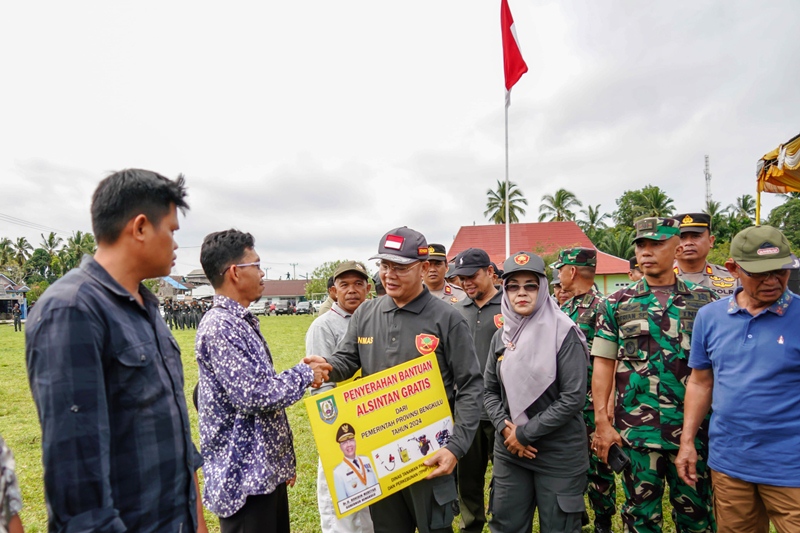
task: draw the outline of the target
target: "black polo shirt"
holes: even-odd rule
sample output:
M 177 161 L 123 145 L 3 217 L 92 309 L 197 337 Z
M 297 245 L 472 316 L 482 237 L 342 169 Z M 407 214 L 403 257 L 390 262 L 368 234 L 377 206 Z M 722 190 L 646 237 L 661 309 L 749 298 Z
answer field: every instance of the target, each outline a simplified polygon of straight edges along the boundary
M 346 333 L 333 354 L 325 359 L 333 366 L 331 381 L 341 381 L 349 378 L 361 367 L 364 377 L 417 358 L 424 354 L 418 348 L 417 336 L 422 335 L 434 338 L 436 355 L 449 401 L 457 413 L 453 435 L 446 447 L 458 458 L 462 457 L 470 446 L 481 415 L 483 392 L 482 375 L 466 320 L 449 304 L 434 297 L 425 287 L 418 297 L 400 309 L 389 295 L 364 302 L 353 314 Z
M 504 290 L 500 287 L 496 295 L 480 308 L 473 299 L 467 298 L 453 305 L 466 318 L 474 343 L 475 349 L 480 365 L 481 375 L 485 369 L 487 359 L 491 346 L 492 338 L 497 330 L 502 329 L 502 317 L 501 304 Z

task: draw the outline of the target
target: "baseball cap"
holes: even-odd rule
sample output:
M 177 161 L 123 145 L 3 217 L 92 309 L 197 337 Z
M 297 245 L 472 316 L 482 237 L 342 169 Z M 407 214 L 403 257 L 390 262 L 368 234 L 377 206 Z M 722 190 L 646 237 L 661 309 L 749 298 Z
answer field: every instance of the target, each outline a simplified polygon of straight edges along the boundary
M 732 239 L 730 253 L 733 260 L 747 272 L 760 273 L 776 270 L 795 270 L 800 268 L 800 261 L 795 255 L 791 253 L 788 241 L 781 231 L 771 226 L 764 225 L 750 227 L 741 231 Z
M 701 233 L 706 230 L 710 231 L 711 217 L 704 213 L 686 213 L 688 214 L 679 215 L 675 218 L 679 221 L 680 234 L 692 232 L 693 233 Z
M 545 275 L 545 266 L 542 258 L 534 254 L 527 252 L 517 252 L 505 260 L 503 270 L 502 278 L 505 279 L 517 272 L 524 271 L 533 272 L 538 274 Z
M 493 268 L 496 275 L 502 278 L 503 272 L 494 262 L 491 262 L 490 264 Z
M 424 236 L 420 233 L 405 226 L 390 231 L 382 237 L 379 246 L 378 253 L 370 258 L 370 260 L 376 259 L 385 260 L 400 264 L 409 264 L 419 261 L 423 261 L 427 260 L 429 251 L 427 242 Z
M 447 262 L 446 247 L 440 244 L 430 244 L 428 247 L 428 260 L 435 261 L 440 261 Z
M 635 222 L 636 234 L 634 238 L 634 242 L 640 239 L 646 239 L 659 241 L 663 241 L 679 234 L 679 224 L 676 219 L 663 217 L 646 217 Z
M 596 266 L 597 262 L 597 252 L 595 249 L 587 248 L 578 247 L 560 250 L 558 260 L 550 265 L 551 268 L 558 269 L 565 265 L 584 266 Z
M 335 271 L 333 277 L 334 280 L 345 273 L 350 272 L 354 272 L 362 276 L 369 281 L 369 275 L 365 266 L 360 262 L 349 260 L 351 261 L 346 261 L 339 265 Z
M 468 277 L 474 275 L 480 268 L 486 268 L 492 264 L 488 255 L 484 250 L 476 248 L 469 248 L 459 253 L 454 260 L 453 275 L 463 276 Z

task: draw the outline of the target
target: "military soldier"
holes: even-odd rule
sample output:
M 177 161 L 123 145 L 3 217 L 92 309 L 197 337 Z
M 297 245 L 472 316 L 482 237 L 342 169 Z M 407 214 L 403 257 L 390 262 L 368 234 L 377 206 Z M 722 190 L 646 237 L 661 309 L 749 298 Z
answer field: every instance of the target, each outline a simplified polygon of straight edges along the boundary
M 632 463 L 623 471 L 623 484 L 626 501 L 621 513 L 626 532 L 649 533 L 661 531 L 664 479 L 668 484 L 678 532 L 710 532 L 714 529 L 707 465 L 707 419 L 701 426 L 696 442 L 701 458 L 697 464 L 698 479 L 696 490 L 679 481 L 674 462 L 679 447 L 683 418 L 685 387 L 691 372 L 688 361 L 694 317 L 699 309 L 717 298 L 713 291 L 678 278 L 673 271 L 675 250 L 679 243 L 678 220 L 651 217 L 636 222 L 635 248 L 637 260 L 644 275 L 643 279 L 610 295 L 598 308 L 596 332 L 592 348 L 594 370 L 592 388 L 597 430 L 592 445 L 598 457 L 605 461 L 611 444 L 623 446 Z M 608 410 L 608 399 L 616 379 L 616 407 L 613 416 Z
M 731 295 L 739 283 L 729 272 L 725 267 L 708 263 L 707 257 L 715 241 L 715 237 L 710 232 L 710 216 L 703 213 L 688 213 L 677 217 L 680 222 L 680 245 L 676 254 L 676 260 L 675 273 L 680 277 L 713 290 L 721 298 Z
M 174 315 L 173 307 L 170 299 L 166 298 L 164 302 L 164 317 L 166 322 L 169 326 L 171 331 L 173 329 Z
M 346 423 L 340 426 L 336 434 L 336 440 L 344 455 L 343 462 L 335 467 L 333 474 L 335 485 L 337 500 L 341 501 L 363 491 L 367 488 L 376 485 L 378 482 L 372 466 L 369 457 L 356 455 L 355 431 L 350 424 Z
M 466 298 L 466 293 L 460 288 L 448 282 L 445 278 L 448 268 L 446 249 L 442 244 L 431 244 L 428 248 L 429 266 L 423 274 L 423 280 L 428 289 L 434 296 L 451 304 L 454 304 Z
M 21 320 L 22 312 L 19 303 L 14 303 L 11 314 L 13 319 L 14 329 L 15 332 L 22 331 L 22 325 Z
M 562 289 L 575 295 L 561 305 L 561 310 L 574 321 L 585 335 L 588 347 L 591 350 L 595 332 L 597 309 L 602 300 L 602 296 L 597 289 L 594 282 L 597 260 L 597 250 L 588 248 L 572 248 L 561 250 L 557 261 L 550 265 L 558 274 Z M 614 474 L 610 467 L 599 459 L 587 449 L 589 453 L 588 494 L 590 504 L 595 514 L 595 533 L 610 533 L 612 516 L 616 513 L 616 487 Z M 595 426 L 594 410 L 591 393 L 592 365 L 590 360 L 588 372 L 587 392 L 583 415 L 588 430 L 589 442 L 593 437 Z

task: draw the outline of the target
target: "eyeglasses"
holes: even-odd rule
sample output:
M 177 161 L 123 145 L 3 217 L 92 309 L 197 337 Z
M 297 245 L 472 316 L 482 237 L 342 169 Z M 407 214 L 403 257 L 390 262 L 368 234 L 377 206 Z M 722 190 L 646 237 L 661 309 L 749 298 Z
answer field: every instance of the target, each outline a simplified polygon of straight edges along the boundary
M 242 268 L 252 266 L 254 266 L 260 269 L 260 261 L 256 261 L 258 262 L 254 262 L 242 264 L 238 264 L 230 265 L 223 270 L 220 274 L 220 275 L 224 275 L 226 271 L 235 266 L 235 267 Z
M 380 261 L 375 263 L 379 268 L 381 273 L 387 273 L 391 270 L 392 271 L 399 276 L 402 276 L 408 273 L 411 268 L 420 263 L 417 261 L 408 265 L 399 265 L 399 264 L 383 262 Z
M 505 290 L 509 293 L 515 293 L 519 292 L 521 288 L 525 290 L 526 293 L 531 293 L 539 290 L 539 285 L 535 283 L 526 283 L 522 285 L 515 283 L 510 283 L 505 285 Z
M 790 272 L 787 270 L 774 270 L 766 272 L 758 273 L 751 273 L 747 271 L 743 268 L 737 263 L 738 268 L 747 276 L 755 281 L 762 282 L 766 281 L 770 276 L 774 276 L 778 279 L 780 279 L 787 275 Z

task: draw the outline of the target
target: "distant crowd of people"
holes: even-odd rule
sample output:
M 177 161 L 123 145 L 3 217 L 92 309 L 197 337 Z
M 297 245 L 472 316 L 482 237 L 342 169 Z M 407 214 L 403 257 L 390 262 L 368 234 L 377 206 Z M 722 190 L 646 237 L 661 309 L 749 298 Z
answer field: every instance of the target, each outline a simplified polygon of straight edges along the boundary
M 250 304 L 262 297 L 264 274 L 252 235 L 231 228 L 205 237 L 199 259 L 216 295 L 197 326 L 199 450 L 192 443 L 179 348 L 143 280 L 168 274 L 173 263 L 179 210 L 187 211 L 185 183 L 142 170 L 124 170 L 105 178 L 94 193 L 91 210 L 98 251 L 46 291 L 33 311 L 26 330 L 28 376 L 41 423 L 45 491 L 50 531 L 206 531 L 203 506 L 219 517 L 221 532 L 291 531 L 288 491 L 296 479 L 296 460 L 286 408 L 300 400 L 309 388 L 326 390 L 360 375 L 367 376 L 419 357 L 418 335 L 432 340 L 454 421 L 451 439 L 427 456 L 428 477 L 339 520 L 333 506 L 339 492 L 354 494 L 376 483 L 367 457 L 356 454 L 357 433 L 346 423 L 335 434 L 343 457 L 333 489 L 318 465 L 317 500 L 322 532 L 439 533 L 452 531 L 457 516 L 461 531 L 530 532 L 537 512 L 540 531 L 577 533 L 587 524 L 597 533 L 612 531 L 612 517 L 619 512 L 625 532 L 661 532 L 664 490 L 667 486 L 677 532 L 768 532 L 771 522 L 780 533 L 800 532 L 800 300 L 787 286 L 790 273 L 800 267 L 783 233 L 769 226 L 750 227 L 734 236 L 725 266 L 706 262 L 714 240 L 707 215 L 697 213 L 637 220 L 628 284 L 604 296 L 596 285 L 598 251 L 584 246 L 561 250 L 548 278 L 544 260 L 532 252 L 520 251 L 495 264 L 484 249 L 470 247 L 448 261 L 447 250 L 407 226 L 392 229 L 378 240 L 376 279 L 361 262 L 343 261 L 329 281 L 328 306 L 307 330 L 305 357 L 289 369 L 278 371 Z M 1 524 L 17 524 L 20 505 L 12 468 L 0 445 Z M 485 475 L 491 461 L 492 479 L 487 503 Z M 616 505 L 618 480 L 625 503 Z M 203 468 L 202 497 L 196 474 Z M 379 296 L 369 299 L 373 283 Z
M 190 302 L 178 301 L 173 302 L 170 298 L 166 298 L 163 305 L 164 317 L 170 329 L 197 329 L 202 318 L 211 307 L 211 302 L 194 300 Z

